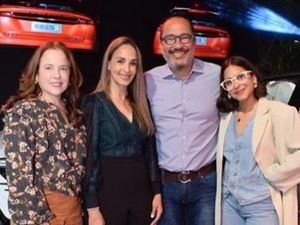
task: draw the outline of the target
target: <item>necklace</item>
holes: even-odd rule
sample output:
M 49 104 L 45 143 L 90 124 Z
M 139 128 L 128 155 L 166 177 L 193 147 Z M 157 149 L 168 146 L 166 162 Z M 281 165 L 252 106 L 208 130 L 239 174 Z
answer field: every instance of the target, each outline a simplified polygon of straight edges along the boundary
M 252 115 L 252 111 L 254 111 L 254 108 L 255 110 L 257 104 L 255 102 L 252 107 L 248 110 L 246 112 L 242 112 L 244 113 L 242 114 L 241 113 L 239 117 L 237 112 L 237 121 L 238 123 L 241 122 L 242 118 L 241 120 L 241 115 L 244 115 L 247 117 L 250 115 L 251 115 L 250 118 Z

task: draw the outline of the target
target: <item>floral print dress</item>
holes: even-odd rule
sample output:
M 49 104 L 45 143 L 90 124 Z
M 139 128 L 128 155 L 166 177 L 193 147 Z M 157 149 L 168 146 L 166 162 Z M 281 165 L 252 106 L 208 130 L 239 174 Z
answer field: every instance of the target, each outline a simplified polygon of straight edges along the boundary
M 83 162 L 86 156 L 86 132 L 84 126 L 75 127 L 71 120 L 67 123 L 55 105 L 38 99 L 20 100 L 10 109 L 5 112 L 3 138 L 7 160 L 6 169 L 9 192 L 9 199 L 8 204 L 11 216 L 11 220 L 16 224 L 41 224 L 50 220 L 53 216 L 48 206 L 44 193 L 44 189 L 55 191 L 71 196 L 76 196 L 81 194 L 81 183 L 84 171 Z

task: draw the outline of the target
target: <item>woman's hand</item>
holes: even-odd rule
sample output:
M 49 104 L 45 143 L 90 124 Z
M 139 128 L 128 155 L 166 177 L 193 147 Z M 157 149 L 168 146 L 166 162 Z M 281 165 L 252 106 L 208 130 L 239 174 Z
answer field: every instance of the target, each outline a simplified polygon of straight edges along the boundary
M 88 209 L 88 224 L 91 225 L 105 225 L 105 222 L 103 216 L 98 207 L 96 208 Z
M 162 198 L 161 194 L 158 194 L 154 195 L 152 203 L 152 208 L 151 217 L 153 220 L 150 225 L 156 225 L 161 217 L 163 212 Z

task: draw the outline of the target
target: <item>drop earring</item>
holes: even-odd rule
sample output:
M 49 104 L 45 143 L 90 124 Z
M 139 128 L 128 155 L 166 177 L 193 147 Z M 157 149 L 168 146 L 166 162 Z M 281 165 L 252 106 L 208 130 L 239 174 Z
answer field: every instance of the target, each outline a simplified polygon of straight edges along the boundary
M 256 82 L 254 84 L 254 88 L 258 88 L 256 87 L 258 86 Z
M 230 97 L 229 92 L 227 95 L 228 99 L 231 99 L 231 95 Z

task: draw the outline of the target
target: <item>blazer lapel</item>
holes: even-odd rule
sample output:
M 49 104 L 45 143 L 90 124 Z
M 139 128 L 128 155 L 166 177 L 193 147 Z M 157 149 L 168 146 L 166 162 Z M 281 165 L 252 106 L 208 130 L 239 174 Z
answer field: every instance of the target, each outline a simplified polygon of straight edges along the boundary
M 265 130 L 265 128 L 269 119 L 268 114 L 270 107 L 267 100 L 265 98 L 261 98 L 258 102 L 258 104 L 256 113 L 255 117 L 255 121 L 253 129 L 252 145 L 254 154 L 254 156 L 258 148 L 258 146 Z

